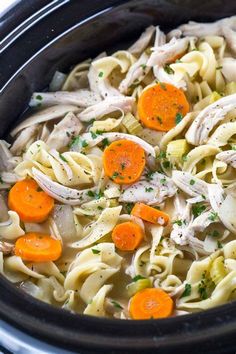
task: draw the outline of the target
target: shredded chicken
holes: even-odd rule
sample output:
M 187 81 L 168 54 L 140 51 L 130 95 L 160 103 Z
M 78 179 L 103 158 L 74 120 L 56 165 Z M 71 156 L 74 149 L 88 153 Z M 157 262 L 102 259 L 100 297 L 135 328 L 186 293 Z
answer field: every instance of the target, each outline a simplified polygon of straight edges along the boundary
M 10 150 L 9 151 L 10 144 L 9 144 L 5 141 L 4 140 L 0 140 L 0 171 L 7 171 L 9 170 L 11 166 L 10 167 L 9 161 L 12 157 L 12 154 Z
M 67 187 L 64 186 L 58 183 L 53 181 L 48 177 L 36 168 L 32 168 L 32 173 L 34 178 L 40 187 L 49 195 L 55 199 L 65 204 L 74 205 L 80 205 L 84 203 L 85 202 L 92 200 L 93 198 L 88 195 L 89 191 L 93 192 L 97 192 L 97 187 L 93 187 L 88 189 L 78 190 Z
M 230 165 L 234 168 L 236 168 L 236 151 L 234 150 L 226 150 L 228 151 L 223 151 L 217 154 L 216 157 L 219 160 L 224 162 L 229 165 Z
M 53 148 L 60 151 L 60 149 L 68 145 L 72 138 L 80 133 L 83 127 L 81 123 L 77 117 L 71 112 L 66 115 L 64 119 L 63 119 L 56 125 L 55 125 L 53 130 L 46 141 L 46 144 L 51 148 Z
M 125 113 L 127 113 L 131 111 L 132 110 L 132 106 L 135 100 L 131 97 L 122 97 L 117 96 L 112 97 L 109 97 L 98 103 L 87 108 L 77 115 L 81 121 L 89 122 L 92 119 L 100 119 L 105 115 L 115 111 L 121 111 Z
M 51 92 L 35 92 L 32 96 L 29 105 L 32 107 L 38 107 L 39 104 L 41 108 L 44 107 L 61 104 L 66 104 L 64 105 L 71 104 L 80 107 L 87 107 L 95 104 L 101 101 L 101 97 L 97 94 L 88 90 L 82 89 L 81 90 L 70 92 L 65 91 Z
M 149 58 L 149 59 L 147 63 L 148 66 L 153 66 L 157 65 L 162 66 L 170 62 L 177 56 L 185 52 L 187 49 L 189 41 L 188 38 L 183 38 L 179 39 L 173 38 L 170 42 L 163 45 L 159 46 L 153 48 L 153 52 Z
M 231 58 L 223 58 L 221 62 L 222 69 L 221 70 L 222 73 L 225 78 L 228 82 L 235 81 L 236 81 L 236 59 L 229 57 Z M 235 44 L 236 42 L 236 37 L 235 39 Z
M 208 141 L 209 135 L 213 128 L 221 121 L 225 118 L 226 114 L 236 107 L 236 93 L 222 98 L 208 106 L 200 112 L 194 120 L 187 132 L 185 136 L 187 141 L 194 146 L 204 144 Z
M 14 245 L 13 244 L 2 241 L 0 241 L 0 252 L 4 253 L 3 254 L 3 255 L 7 255 L 12 254 L 14 249 Z
M 165 199 L 171 197 L 176 193 L 177 189 L 171 179 L 160 173 L 154 172 L 149 178 L 145 175 L 137 182 L 128 187 L 124 187 L 121 195 L 119 199 L 120 202 L 141 202 L 145 203 L 149 205 L 154 205 L 162 203 Z
M 49 108 L 47 108 L 38 112 L 26 119 L 15 128 L 11 131 L 11 136 L 13 137 L 19 132 L 24 129 L 28 127 L 36 124 L 45 122 L 59 118 L 63 117 L 69 112 L 77 113 L 79 110 L 79 108 L 75 106 L 71 105 L 57 105 Z
M 10 149 L 11 153 L 15 155 L 21 155 L 21 154 L 24 150 L 27 144 L 31 141 L 33 141 L 33 138 L 37 135 L 39 127 L 38 128 L 38 124 L 37 124 L 30 126 L 21 131 L 14 142 Z
M 150 26 L 141 34 L 140 38 L 127 50 L 132 54 L 136 54 L 135 55 L 139 54 L 144 51 L 149 44 L 153 36 L 155 31 L 155 27 L 154 26 Z
M 208 199 L 208 185 L 205 181 L 201 180 L 198 178 L 187 172 L 185 172 L 174 170 L 172 174 L 172 179 L 175 184 L 184 192 L 192 197 L 196 197 L 199 198 L 193 202 L 207 201 Z

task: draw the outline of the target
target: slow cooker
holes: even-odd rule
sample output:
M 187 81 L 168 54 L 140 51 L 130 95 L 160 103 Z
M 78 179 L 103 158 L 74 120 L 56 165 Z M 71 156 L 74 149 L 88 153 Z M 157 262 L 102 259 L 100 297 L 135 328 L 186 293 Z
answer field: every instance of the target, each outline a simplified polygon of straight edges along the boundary
M 55 71 L 59 70 L 65 72 L 72 66 L 86 58 L 95 56 L 104 50 L 109 51 L 127 47 L 149 24 L 158 24 L 166 31 L 190 20 L 203 22 L 212 21 L 236 14 L 236 1 L 209 0 L 204 2 L 196 0 L 134 0 L 130 1 L 118 0 L 53 0 L 23 0 L 18 2 L 1 17 L 0 26 L 0 137 L 7 136 L 9 130 L 21 116 L 26 109 L 32 92 L 46 89 Z M 236 302 L 231 303 L 203 312 L 161 320 L 137 321 L 129 321 L 98 318 L 75 314 L 50 306 L 31 297 L 0 276 L 0 352 L 9 353 L 98 353 L 105 354 L 132 353 L 136 354 L 155 353 L 231 353 L 236 351 Z

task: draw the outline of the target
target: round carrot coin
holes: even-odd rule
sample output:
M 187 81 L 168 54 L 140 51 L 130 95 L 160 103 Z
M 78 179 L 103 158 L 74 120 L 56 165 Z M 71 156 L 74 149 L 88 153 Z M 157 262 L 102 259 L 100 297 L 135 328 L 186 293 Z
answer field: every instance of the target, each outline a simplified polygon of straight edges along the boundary
M 154 86 L 150 87 L 142 92 L 138 102 L 138 114 L 140 119 L 145 126 L 152 129 L 159 131 L 168 131 L 177 125 L 181 121 L 182 117 L 186 115 L 189 111 L 189 104 L 182 90 L 181 90 L 170 84 L 166 83 L 159 83 Z
M 133 296 L 130 300 L 129 307 L 129 311 L 132 319 L 141 320 L 155 318 L 153 319 L 169 317 L 172 313 L 174 303 L 170 296 L 162 290 L 158 288 L 147 288 L 140 291 Z
M 123 251 L 132 251 L 136 249 L 139 245 L 143 239 L 143 231 L 141 227 L 137 224 L 132 222 L 125 222 L 115 226 L 112 233 L 112 239 L 115 244 L 117 248 Z
M 140 177 L 144 169 L 145 165 L 145 152 L 143 148 L 135 142 L 128 140 L 119 140 L 112 143 L 104 150 L 103 159 L 103 163 L 105 174 L 112 179 L 115 183 L 120 184 L 128 184 L 137 181 Z
M 61 242 L 58 240 L 56 240 L 49 236 L 44 234 L 38 233 L 28 233 L 23 236 L 17 239 L 15 246 L 15 255 L 21 257 L 24 261 L 39 262 L 55 261 L 61 256 L 62 248 Z
M 54 206 L 54 199 L 49 196 L 43 191 L 39 187 L 37 183 L 32 179 L 26 179 L 16 183 L 11 189 L 8 196 L 8 204 L 10 209 L 18 213 L 21 220 L 25 222 L 42 222 L 46 220 L 49 214 L 52 210 Z

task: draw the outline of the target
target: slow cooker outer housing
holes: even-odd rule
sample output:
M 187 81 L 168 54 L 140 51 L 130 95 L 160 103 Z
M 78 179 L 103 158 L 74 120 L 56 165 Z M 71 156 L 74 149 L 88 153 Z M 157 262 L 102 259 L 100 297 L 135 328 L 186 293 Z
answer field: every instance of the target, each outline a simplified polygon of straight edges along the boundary
M 91 1 L 81 0 L 57 0 L 53 1 L 37 0 L 28 0 L 19 3 L 5 15 L 0 28 L 0 95 L 0 137 L 6 136 L 10 128 L 27 108 L 27 104 L 32 92 L 46 88 L 56 70 L 67 70 L 73 65 L 104 50 L 110 51 L 125 47 L 140 34 L 143 29 L 151 24 L 158 24 L 166 31 L 188 20 L 211 21 L 236 14 L 236 2 L 230 1 L 210 0 L 204 3 L 197 0 L 136 0 L 132 1 L 112 0 Z M 236 347 L 236 303 L 232 303 L 200 313 L 161 320 L 139 321 L 131 321 L 104 319 L 75 314 L 50 306 L 31 297 L 21 291 L 1 276 L 0 281 L 0 318 L 10 324 L 48 343 L 80 353 L 115 353 L 171 353 L 175 352 L 190 353 L 231 353 Z M 17 13 L 20 17 L 17 23 Z

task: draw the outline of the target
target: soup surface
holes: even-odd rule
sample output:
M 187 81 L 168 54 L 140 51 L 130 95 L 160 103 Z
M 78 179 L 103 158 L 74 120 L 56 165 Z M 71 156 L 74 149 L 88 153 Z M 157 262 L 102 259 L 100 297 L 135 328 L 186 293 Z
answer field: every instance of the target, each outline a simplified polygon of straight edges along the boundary
M 236 51 L 235 40 L 236 16 L 207 24 L 189 22 L 165 35 L 158 27 L 150 26 L 129 49 L 120 50 L 111 55 L 102 52 L 97 58 L 79 63 L 68 75 L 56 72 L 47 92 L 35 92 L 29 103 L 34 113 L 11 131 L 12 143 L 0 140 L 0 272 L 17 286 L 38 299 L 77 313 L 126 319 L 148 319 L 180 315 L 211 308 L 235 299 L 236 295 L 236 169 Z

